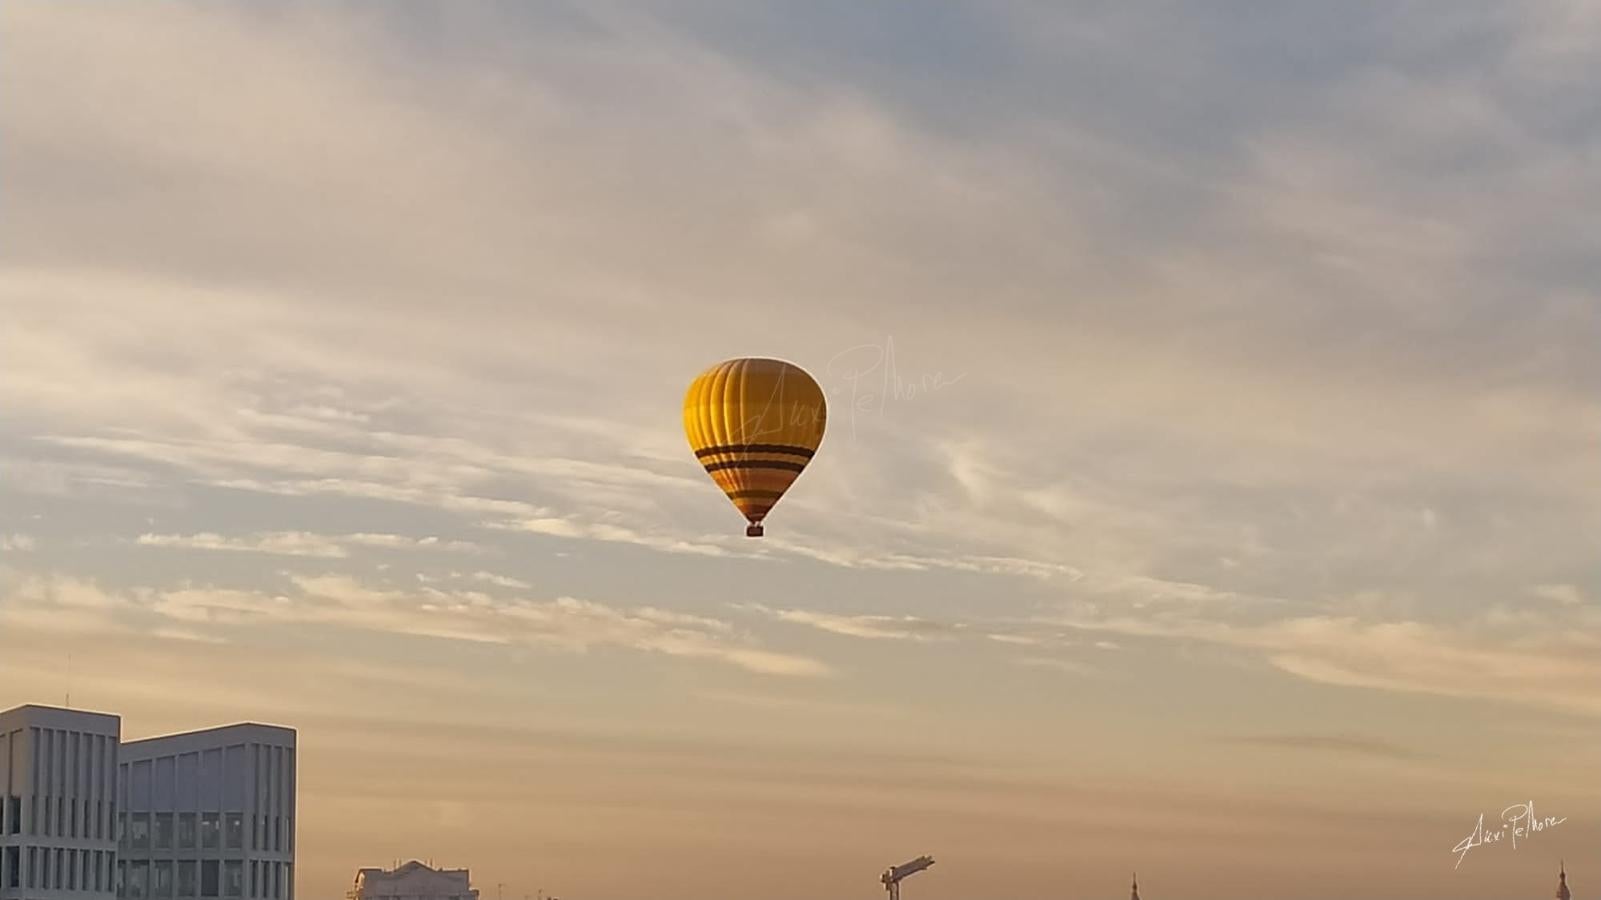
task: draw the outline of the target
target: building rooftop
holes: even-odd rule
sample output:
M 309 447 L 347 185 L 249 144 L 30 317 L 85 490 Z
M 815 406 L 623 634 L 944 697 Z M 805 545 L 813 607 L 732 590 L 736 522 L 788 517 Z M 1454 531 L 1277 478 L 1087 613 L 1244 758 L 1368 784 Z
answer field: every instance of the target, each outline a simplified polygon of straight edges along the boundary
M 296 731 L 293 727 L 254 722 L 240 722 L 230 724 L 195 730 L 158 735 L 123 741 L 123 746 L 127 747 L 153 741 L 163 741 L 194 736 L 205 735 L 237 729 L 254 728 L 272 730 L 287 733 L 291 738 L 296 735 Z
M 37 710 L 82 715 L 97 716 L 116 719 L 121 718 L 116 714 L 90 710 L 45 704 L 26 703 L 4 710 L 0 710 L 0 715 L 29 710 Z

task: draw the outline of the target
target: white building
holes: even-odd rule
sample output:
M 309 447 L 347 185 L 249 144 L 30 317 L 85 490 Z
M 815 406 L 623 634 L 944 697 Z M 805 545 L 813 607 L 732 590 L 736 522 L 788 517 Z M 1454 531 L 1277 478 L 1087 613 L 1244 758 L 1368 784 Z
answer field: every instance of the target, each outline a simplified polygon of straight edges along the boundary
M 0 900 L 115 900 L 115 786 L 121 719 L 113 715 L 29 705 L 0 712 Z
M 414 859 L 392 870 L 376 868 L 362 868 L 357 873 L 353 888 L 346 894 L 347 900 L 478 900 L 480 892 L 470 887 L 470 875 L 468 869 L 435 869 Z
M 241 724 L 121 744 L 118 778 L 118 809 L 122 827 L 118 867 L 124 900 L 188 900 L 192 898 L 224 898 L 228 900 L 293 900 L 296 790 L 295 755 L 296 734 L 293 729 L 257 724 Z

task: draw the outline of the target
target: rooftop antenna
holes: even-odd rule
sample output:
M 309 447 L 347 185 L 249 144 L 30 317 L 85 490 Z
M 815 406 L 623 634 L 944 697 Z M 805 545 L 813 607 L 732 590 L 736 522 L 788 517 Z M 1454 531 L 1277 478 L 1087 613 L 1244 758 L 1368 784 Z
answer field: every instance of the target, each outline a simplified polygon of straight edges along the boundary
M 64 707 L 71 709 L 70 696 L 71 674 L 71 654 L 67 651 L 66 658 L 66 686 Z

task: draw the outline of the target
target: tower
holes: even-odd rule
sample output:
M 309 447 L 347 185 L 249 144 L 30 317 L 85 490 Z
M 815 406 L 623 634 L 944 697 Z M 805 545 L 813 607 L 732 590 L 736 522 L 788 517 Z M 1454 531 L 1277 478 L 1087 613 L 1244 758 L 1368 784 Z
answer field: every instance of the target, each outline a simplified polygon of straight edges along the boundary
M 1132 874 L 1131 891 L 1131 900 L 1140 900 L 1137 882 L 1137 873 Z
M 1566 883 L 1565 863 L 1559 861 L 1559 884 L 1554 896 L 1558 900 L 1571 900 L 1571 894 Z

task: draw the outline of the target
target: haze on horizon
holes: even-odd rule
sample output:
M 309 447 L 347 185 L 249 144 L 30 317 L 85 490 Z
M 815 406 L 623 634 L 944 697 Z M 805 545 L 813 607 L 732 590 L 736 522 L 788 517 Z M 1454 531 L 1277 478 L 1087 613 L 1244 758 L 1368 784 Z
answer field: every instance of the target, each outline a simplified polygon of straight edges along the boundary
M 117 711 L 130 737 L 246 719 L 296 726 L 300 750 L 299 897 L 340 898 L 358 867 L 414 857 L 470 868 L 485 897 L 633 898 L 874 896 L 882 868 L 929 852 L 940 864 L 907 884 L 908 897 L 1122 897 L 1136 868 L 1146 900 L 1546 897 L 1564 854 L 1577 897 L 1596 892 L 1601 684 L 1600 356 L 1601 8 L 1592 3 L 946 4 L 898 8 L 856 3 L 193 3 L 76 5 L 13 0 L 0 8 L 0 699 Z M 685 386 L 708 364 L 746 354 L 790 358 L 818 376 L 832 411 L 819 456 L 754 540 L 687 451 L 677 415 Z M 1450 853 L 1478 817 L 1527 800 L 1567 822 L 1522 844 Z

